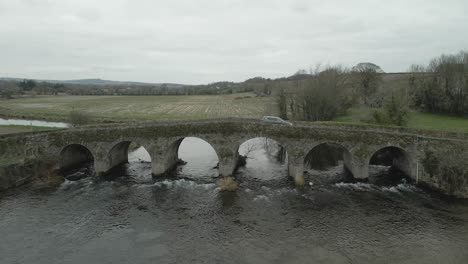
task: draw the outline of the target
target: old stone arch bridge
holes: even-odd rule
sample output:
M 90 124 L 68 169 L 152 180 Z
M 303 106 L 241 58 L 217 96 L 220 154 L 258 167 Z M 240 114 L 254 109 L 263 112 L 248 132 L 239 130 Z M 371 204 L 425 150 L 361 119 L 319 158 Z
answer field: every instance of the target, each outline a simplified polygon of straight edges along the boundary
M 213 147 L 219 158 L 219 175 L 224 176 L 232 176 L 236 167 L 239 145 L 252 138 L 263 137 L 275 140 L 287 150 L 289 176 L 299 181 L 303 176 L 305 156 L 317 146 L 324 143 L 335 143 L 345 148 L 344 165 L 356 179 L 368 178 L 369 159 L 378 151 L 385 148 L 392 148 L 393 164 L 417 182 L 439 190 L 447 194 L 462 197 L 468 197 L 468 163 L 466 157 L 468 150 L 468 139 L 463 135 L 432 132 L 423 132 L 355 126 L 332 125 L 305 123 L 300 123 L 290 126 L 267 124 L 255 120 L 237 119 L 216 120 L 121 124 L 81 127 L 83 128 L 37 133 L 32 133 L 0 137 L 0 158 L 7 158 L 13 156 L 32 159 L 55 160 L 58 166 L 65 167 L 82 162 L 91 155 L 98 175 L 106 172 L 118 165 L 127 161 L 127 153 L 130 142 L 135 142 L 143 146 L 151 155 L 153 175 L 161 175 L 173 169 L 177 161 L 178 148 L 184 137 L 195 137 L 205 140 Z

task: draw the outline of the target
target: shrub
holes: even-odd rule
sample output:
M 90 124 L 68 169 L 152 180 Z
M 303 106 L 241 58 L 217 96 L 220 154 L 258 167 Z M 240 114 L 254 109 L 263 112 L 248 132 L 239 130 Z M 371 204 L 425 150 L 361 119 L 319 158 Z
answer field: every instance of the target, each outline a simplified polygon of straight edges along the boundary
M 385 100 L 383 108 L 375 110 L 372 114 L 372 122 L 379 124 L 383 124 L 401 126 L 406 126 L 408 121 L 409 116 L 409 112 L 408 107 L 404 99 L 397 97 L 392 94 L 387 100 Z
M 91 115 L 85 112 L 84 112 L 77 110 L 72 110 L 69 114 L 69 123 L 74 127 L 76 127 L 84 125 L 91 123 L 92 119 Z

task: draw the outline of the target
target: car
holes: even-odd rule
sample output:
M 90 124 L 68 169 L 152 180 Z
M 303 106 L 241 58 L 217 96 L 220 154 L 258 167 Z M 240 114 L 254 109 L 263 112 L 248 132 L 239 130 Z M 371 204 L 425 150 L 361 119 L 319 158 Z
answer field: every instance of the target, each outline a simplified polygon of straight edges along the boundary
M 290 122 L 284 120 L 279 117 L 273 116 L 266 116 L 262 117 L 261 121 L 265 123 L 276 124 L 280 124 L 292 126 L 293 124 Z

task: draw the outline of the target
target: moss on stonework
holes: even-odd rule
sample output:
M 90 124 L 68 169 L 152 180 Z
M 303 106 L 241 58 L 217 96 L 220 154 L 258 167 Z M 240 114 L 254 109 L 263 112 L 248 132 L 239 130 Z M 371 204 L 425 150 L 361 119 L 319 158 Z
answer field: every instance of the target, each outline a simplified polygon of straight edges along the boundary
M 21 162 L 23 161 L 19 158 L 3 158 L 1 159 L 0 160 L 0 167 L 4 167 L 14 165 L 23 163 Z
M 440 170 L 440 165 L 439 160 L 436 156 L 433 151 L 429 150 L 425 150 L 425 155 L 421 161 L 425 172 L 429 174 L 431 178 L 432 177 L 438 174 Z

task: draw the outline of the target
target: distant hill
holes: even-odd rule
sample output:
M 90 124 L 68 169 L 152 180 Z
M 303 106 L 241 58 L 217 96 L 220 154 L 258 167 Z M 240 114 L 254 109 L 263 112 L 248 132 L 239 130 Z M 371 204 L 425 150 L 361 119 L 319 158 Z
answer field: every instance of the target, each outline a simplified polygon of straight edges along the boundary
M 95 79 L 88 79 L 66 80 L 49 80 L 33 79 L 36 81 L 41 82 L 58 83 L 67 84 L 90 85 L 118 85 L 127 86 L 131 85 L 140 86 L 161 86 L 165 85 L 168 88 L 180 88 L 186 86 L 182 84 L 166 83 L 149 83 L 141 82 L 123 81 L 119 81 L 105 80 L 97 78 Z M 16 78 L 0 77 L 0 80 L 9 81 L 20 81 L 26 78 Z

